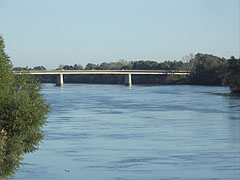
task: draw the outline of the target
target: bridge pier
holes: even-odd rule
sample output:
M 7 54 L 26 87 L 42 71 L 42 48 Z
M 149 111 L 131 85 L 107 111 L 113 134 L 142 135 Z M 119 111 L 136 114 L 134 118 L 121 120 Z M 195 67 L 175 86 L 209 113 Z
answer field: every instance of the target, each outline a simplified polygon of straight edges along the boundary
M 125 74 L 125 83 L 124 84 L 131 87 L 132 85 L 132 81 L 131 74 L 127 74 L 126 76 Z
M 62 88 L 64 84 L 63 75 L 63 74 L 59 74 L 59 77 L 58 75 L 56 86 L 61 86 Z

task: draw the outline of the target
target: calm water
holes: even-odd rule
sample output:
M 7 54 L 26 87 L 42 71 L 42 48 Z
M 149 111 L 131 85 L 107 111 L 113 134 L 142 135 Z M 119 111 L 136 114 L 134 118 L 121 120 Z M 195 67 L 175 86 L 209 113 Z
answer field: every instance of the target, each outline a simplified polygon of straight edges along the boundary
M 240 179 L 240 141 L 239 137 L 240 123 L 240 101 L 239 97 L 229 95 L 229 89 L 222 87 L 190 86 L 135 86 L 131 88 L 121 85 L 66 84 L 63 88 L 57 87 L 48 83 L 42 91 L 48 103 L 52 104 L 52 111 L 49 115 L 48 123 L 44 128 L 45 139 L 40 145 L 40 150 L 25 156 L 24 167 L 20 168 L 13 180 L 50 180 L 54 179 L 61 180 L 220 180 Z

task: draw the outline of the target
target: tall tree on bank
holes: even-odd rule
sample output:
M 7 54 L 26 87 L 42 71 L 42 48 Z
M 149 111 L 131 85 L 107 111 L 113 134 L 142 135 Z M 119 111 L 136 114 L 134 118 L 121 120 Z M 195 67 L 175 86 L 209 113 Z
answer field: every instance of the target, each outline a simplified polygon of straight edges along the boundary
M 212 54 L 203 54 L 199 53 L 195 55 L 195 58 L 191 59 L 190 62 L 189 66 L 192 73 L 191 72 L 190 79 L 192 84 L 201 85 L 222 85 L 222 74 L 224 73 L 224 69 L 225 69 L 227 65 L 227 61 L 226 59 L 211 55 Z
M 236 59 L 233 55 L 228 61 L 228 65 L 223 76 L 223 85 L 229 86 L 232 92 L 240 93 L 240 59 Z
M 41 84 L 34 79 L 28 75 L 14 75 L 12 71 L 12 65 L 9 57 L 5 52 L 5 47 L 4 42 L 2 36 L 0 36 L 0 179 L 6 179 L 14 174 L 18 168 L 22 165 L 21 160 L 23 160 L 24 154 L 37 150 L 39 142 L 43 139 L 43 134 L 41 128 L 45 123 L 47 118 L 47 114 L 50 107 L 45 102 L 40 93 L 41 88 Z

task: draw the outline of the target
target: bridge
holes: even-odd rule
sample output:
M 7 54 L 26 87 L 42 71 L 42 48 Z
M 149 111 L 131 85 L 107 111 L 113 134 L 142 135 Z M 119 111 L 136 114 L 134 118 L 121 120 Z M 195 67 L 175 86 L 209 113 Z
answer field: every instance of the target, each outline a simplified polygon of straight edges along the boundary
M 77 74 L 82 75 L 95 75 L 99 74 L 104 75 L 125 75 L 125 85 L 131 86 L 132 84 L 132 75 L 189 75 L 190 73 L 189 71 L 171 70 L 46 70 L 42 71 L 14 71 L 15 74 L 23 74 L 42 75 L 59 75 L 58 78 L 56 85 L 59 86 L 63 86 L 64 84 L 63 74 L 64 75 L 73 75 Z

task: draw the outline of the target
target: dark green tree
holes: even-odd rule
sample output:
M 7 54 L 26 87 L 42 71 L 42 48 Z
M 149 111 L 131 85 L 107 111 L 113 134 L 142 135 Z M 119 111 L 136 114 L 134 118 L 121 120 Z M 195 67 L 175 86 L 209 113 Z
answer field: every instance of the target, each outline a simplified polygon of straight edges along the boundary
M 73 66 L 74 70 L 83 70 L 83 66 L 80 64 L 76 64 Z
M 66 65 L 62 68 L 65 70 L 74 70 L 74 67 L 70 65 Z
M 47 69 L 43 66 L 37 66 L 32 69 L 33 70 L 38 70 L 43 71 L 41 70 L 45 70 Z
M 23 160 L 24 154 L 37 150 L 39 142 L 43 139 L 43 134 L 41 128 L 45 123 L 47 118 L 47 114 L 50 108 L 45 101 L 40 93 L 42 86 L 32 77 L 28 75 L 14 75 L 12 69 L 12 65 L 9 57 L 5 52 L 5 48 L 3 39 L 0 35 L 0 179 L 6 179 L 14 174 L 18 168 L 22 165 L 21 161 Z
M 13 71 L 28 71 L 28 68 L 26 67 L 15 67 L 14 66 Z
M 90 63 L 88 63 L 85 68 L 85 70 L 93 70 L 98 69 L 98 65 Z
M 232 92 L 240 92 L 240 59 L 236 59 L 233 55 L 228 61 L 227 66 L 225 70 L 225 72 L 223 76 L 223 85 L 225 85 L 230 87 Z
M 205 85 L 222 85 L 222 75 L 224 70 L 227 65 L 227 61 L 226 59 L 211 55 L 212 54 L 203 54 L 199 53 L 197 54 L 196 54 L 194 59 L 190 60 L 190 69 L 192 72 L 191 76 L 190 76 L 192 84 Z

